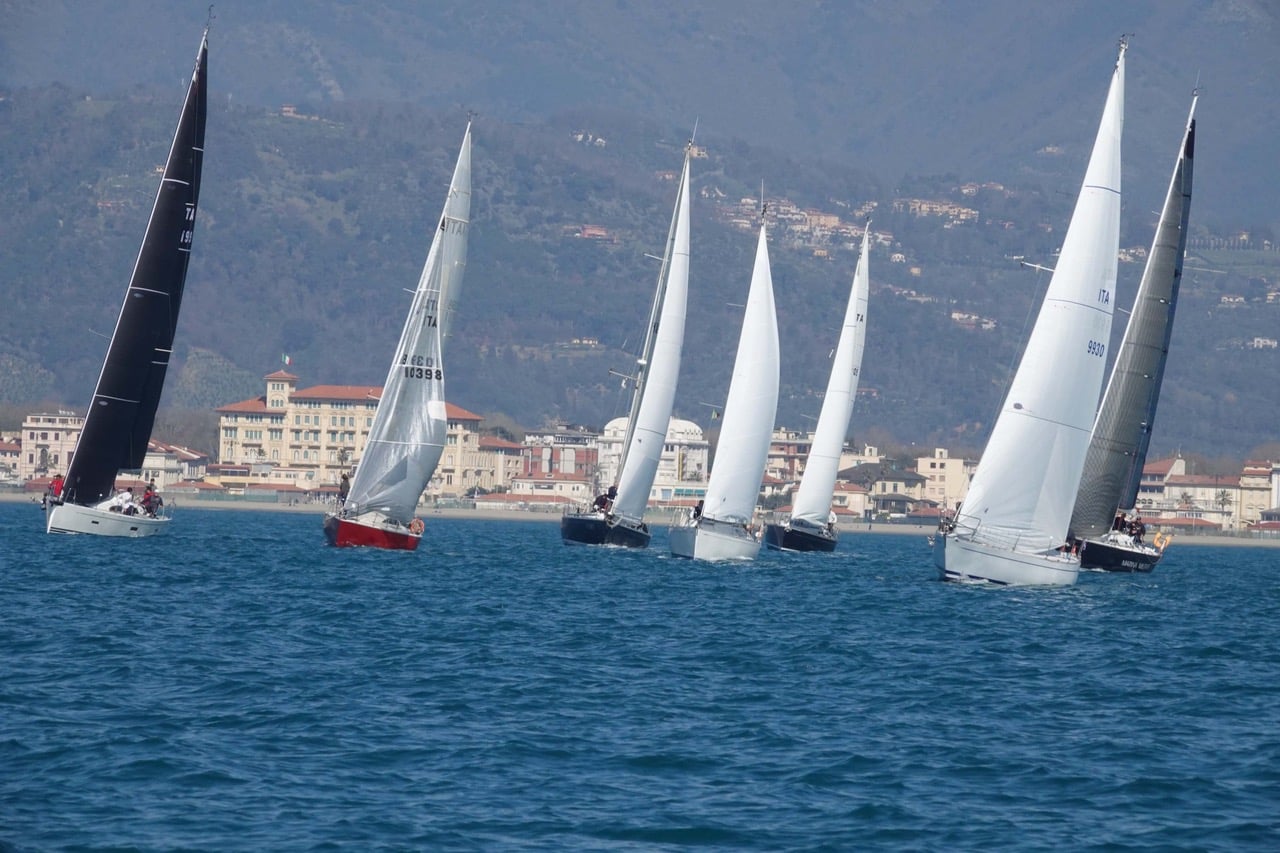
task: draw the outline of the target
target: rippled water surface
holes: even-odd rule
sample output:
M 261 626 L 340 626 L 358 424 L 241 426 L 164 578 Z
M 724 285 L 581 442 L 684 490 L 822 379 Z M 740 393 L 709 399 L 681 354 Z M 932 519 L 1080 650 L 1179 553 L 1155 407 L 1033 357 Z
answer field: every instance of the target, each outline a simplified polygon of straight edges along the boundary
M 418 554 L 326 549 L 317 515 L 182 510 L 166 536 L 140 541 L 45 536 L 33 506 L 0 503 L 0 849 L 101 848 L 246 850 L 363 849 L 791 849 L 928 848 L 1280 850 L 1280 550 L 1174 546 L 1151 576 L 1088 575 L 1066 590 L 980 590 L 937 582 L 923 536 L 846 535 L 836 555 L 763 554 L 755 564 L 709 565 L 670 559 L 662 530 L 648 552 L 563 547 L 553 524 L 432 519 Z

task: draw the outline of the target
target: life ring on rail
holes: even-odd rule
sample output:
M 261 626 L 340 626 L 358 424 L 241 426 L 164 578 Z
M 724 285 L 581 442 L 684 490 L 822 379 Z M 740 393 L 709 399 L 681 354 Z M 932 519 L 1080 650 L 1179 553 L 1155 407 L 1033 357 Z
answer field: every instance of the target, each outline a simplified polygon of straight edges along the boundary
M 414 518 L 409 525 L 409 529 L 410 533 L 416 536 L 421 535 L 424 529 L 424 524 L 422 520 L 418 518 Z

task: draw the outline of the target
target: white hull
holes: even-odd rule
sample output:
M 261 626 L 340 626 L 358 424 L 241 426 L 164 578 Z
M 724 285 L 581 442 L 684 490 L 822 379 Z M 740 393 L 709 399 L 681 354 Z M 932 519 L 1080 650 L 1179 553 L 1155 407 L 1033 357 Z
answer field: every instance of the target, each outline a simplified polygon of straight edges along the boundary
M 1031 586 L 1070 586 L 1076 582 L 1080 565 L 1078 557 L 1057 552 L 1046 554 L 1025 553 L 978 543 L 971 540 L 955 538 L 954 534 L 939 533 L 936 537 L 934 547 L 935 564 L 943 579 L 964 582 L 987 582 L 1002 585 Z
M 83 534 L 114 537 L 139 538 L 155 535 L 161 532 L 168 526 L 170 519 L 166 517 L 151 517 L 143 514 L 131 515 L 109 511 L 104 508 L 83 506 L 74 504 L 53 504 L 46 509 L 46 529 L 48 533 Z
M 688 526 L 672 526 L 669 531 L 669 541 L 672 554 L 679 557 L 711 561 L 734 560 L 753 560 L 757 557 L 761 542 L 742 526 L 704 518 Z

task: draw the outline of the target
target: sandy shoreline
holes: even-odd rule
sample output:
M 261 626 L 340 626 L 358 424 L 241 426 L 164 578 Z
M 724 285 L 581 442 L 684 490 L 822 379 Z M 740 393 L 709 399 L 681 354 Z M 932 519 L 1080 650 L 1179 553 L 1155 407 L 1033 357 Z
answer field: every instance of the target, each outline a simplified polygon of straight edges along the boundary
M 451 508 L 425 509 L 420 514 L 428 523 L 433 519 L 495 520 L 537 523 L 554 523 L 559 521 L 560 513 L 517 510 Z M 244 501 L 212 501 L 178 498 L 171 503 L 176 511 L 185 508 L 301 513 L 322 516 L 326 508 L 324 504 L 312 503 L 289 505 L 266 502 Z M 1174 536 L 1174 544 L 1225 547 L 1253 547 L 1280 548 L 1280 538 L 1256 538 L 1248 536 L 1210 535 L 1184 535 Z M 877 524 L 841 524 L 840 531 L 847 535 L 874 535 L 878 534 L 927 536 L 932 534 L 934 529 L 931 525 L 915 525 L 895 523 Z M 39 503 L 39 496 L 12 490 L 0 490 L 0 503 Z M 648 517 L 650 525 L 665 527 L 670 523 L 670 515 L 665 512 L 651 512 Z

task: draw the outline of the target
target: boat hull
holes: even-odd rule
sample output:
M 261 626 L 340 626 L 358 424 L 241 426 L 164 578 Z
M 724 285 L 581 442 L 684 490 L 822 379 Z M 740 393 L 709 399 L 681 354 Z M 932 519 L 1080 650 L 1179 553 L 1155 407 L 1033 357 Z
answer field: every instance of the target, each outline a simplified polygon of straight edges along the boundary
M 635 548 L 646 548 L 650 543 L 651 535 L 646 525 L 642 524 L 635 528 L 620 520 L 610 524 L 608 519 L 600 513 L 566 515 L 561 518 L 561 540 L 567 545 L 581 544 L 590 545 L 608 545 Z
M 956 538 L 954 534 L 940 532 L 934 540 L 934 561 L 942 579 L 950 581 L 1017 586 L 1073 586 L 1077 580 L 1080 564 L 1078 558 L 1068 554 L 1029 554 L 990 546 L 967 539 Z
M 1162 556 L 1162 552 L 1152 546 L 1133 543 L 1131 536 L 1115 537 L 1109 535 L 1097 540 L 1082 540 L 1080 553 L 1081 569 L 1115 572 L 1151 572 Z
M 397 526 L 391 527 L 379 521 L 372 522 L 353 518 L 344 518 L 334 515 L 326 515 L 324 521 L 324 533 L 329 544 L 335 547 L 371 547 L 392 550 L 416 550 L 422 533 L 414 533 L 407 528 Z
M 829 531 L 778 524 L 770 524 L 765 527 L 764 545 L 771 550 L 803 552 L 834 552 L 838 539 L 838 532 L 833 529 Z
M 121 512 L 113 512 L 104 508 L 65 503 L 52 503 L 46 507 L 46 529 L 47 533 L 82 534 L 124 538 L 143 538 L 159 534 L 166 529 L 170 521 L 168 517 L 151 517 L 140 512 L 135 515 L 127 515 Z
M 683 526 L 672 526 L 668 535 L 672 554 L 679 557 L 711 561 L 734 560 L 754 560 L 758 554 L 761 542 L 742 525 L 716 521 L 712 519 L 702 518 L 696 522 Z

